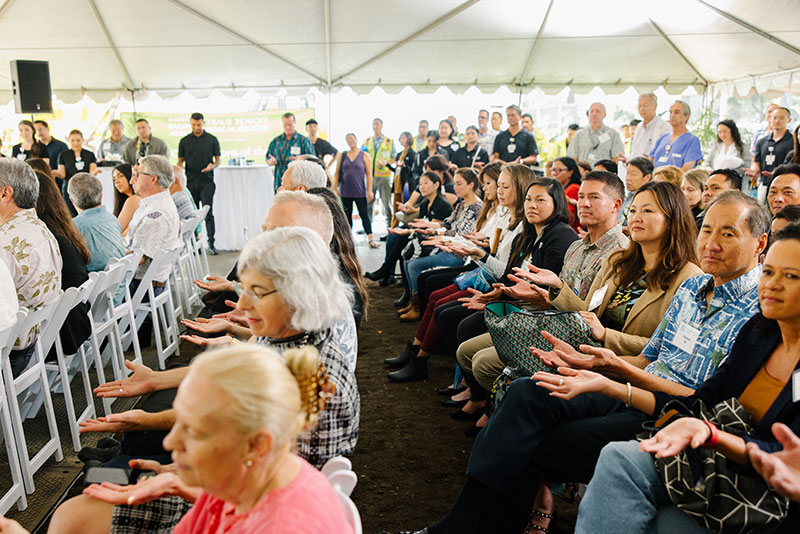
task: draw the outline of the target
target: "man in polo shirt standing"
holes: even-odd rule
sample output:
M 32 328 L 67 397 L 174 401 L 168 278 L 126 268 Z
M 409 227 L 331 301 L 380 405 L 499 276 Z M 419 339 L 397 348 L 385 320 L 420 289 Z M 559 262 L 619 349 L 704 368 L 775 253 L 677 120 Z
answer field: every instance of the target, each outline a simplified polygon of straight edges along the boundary
M 296 132 L 296 118 L 290 111 L 282 115 L 284 133 L 275 137 L 270 143 L 266 157 L 268 164 L 275 166 L 274 175 L 274 190 L 277 191 L 281 184 L 281 180 L 283 175 L 286 171 L 290 162 L 296 160 L 300 155 L 305 154 L 316 155 L 314 145 L 304 136 Z
M 509 163 L 520 163 L 528 165 L 532 165 L 537 162 L 538 150 L 534 136 L 522 128 L 521 123 L 522 111 L 517 105 L 511 105 L 506 108 L 506 114 L 509 128 L 496 136 L 492 153 L 492 161 L 501 161 Z
M 694 168 L 702 159 L 702 151 L 699 139 L 685 127 L 692 111 L 687 103 L 677 99 L 670 107 L 669 123 L 672 128 L 671 134 L 665 134 L 658 138 L 653 149 L 648 155 L 653 162 L 655 168 L 671 165 L 675 166 L 686 172 Z
M 215 189 L 215 184 L 213 178 L 213 171 L 220 163 L 220 146 L 217 138 L 204 130 L 204 116 L 200 113 L 192 113 L 190 120 L 192 132 L 181 139 L 178 150 L 178 166 L 185 169 L 187 180 L 187 186 L 194 200 L 208 206 L 209 210 L 206 219 L 206 229 L 208 238 L 209 254 L 216 256 L 217 252 L 214 246 L 215 226 L 213 211 L 213 200 Z
M 428 120 L 423 119 L 419 121 L 418 128 L 418 135 L 414 137 L 414 141 L 413 148 L 414 152 L 419 152 L 426 147 L 427 139 L 428 135 L 429 125 Z
M 478 120 L 479 138 L 478 143 L 481 148 L 485 149 L 488 154 L 493 154 L 494 140 L 498 133 L 488 127 L 490 118 L 489 111 L 485 109 L 481 109 L 478 114 Z
M 777 107 L 770 115 L 771 135 L 764 136 L 756 144 L 756 151 L 753 158 L 751 169 L 744 171 L 751 180 L 752 187 L 758 186 L 758 198 L 764 202 L 773 178 L 773 170 L 784 163 L 787 155 L 793 148 L 793 139 L 787 128 L 791 115 L 789 109 L 782 107 Z
M 571 157 L 577 161 L 586 161 L 593 167 L 596 162 L 606 158 L 618 162 L 618 155 L 624 149 L 618 132 L 607 126 L 602 122 L 606 116 L 606 108 L 602 103 L 596 102 L 590 105 L 588 112 L 589 125 L 581 129 L 576 133 L 567 150 L 567 156 Z
M 376 118 L 372 121 L 373 136 L 366 139 L 361 148 L 371 157 L 373 172 L 373 200 L 368 205 L 370 215 L 374 216 L 374 202 L 380 195 L 386 222 L 387 229 L 390 225 L 393 212 L 391 211 L 392 202 L 393 171 L 388 166 L 393 163 L 397 155 L 397 149 L 393 140 L 385 136 L 382 131 L 383 123 L 382 119 Z

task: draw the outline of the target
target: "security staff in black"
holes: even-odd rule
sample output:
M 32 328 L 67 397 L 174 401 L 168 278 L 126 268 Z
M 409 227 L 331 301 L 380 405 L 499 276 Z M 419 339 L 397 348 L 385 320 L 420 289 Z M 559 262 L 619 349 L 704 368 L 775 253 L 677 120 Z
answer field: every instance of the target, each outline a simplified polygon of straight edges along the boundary
M 208 237 L 209 253 L 214 256 L 217 252 L 214 246 L 215 227 L 213 211 L 213 200 L 215 189 L 213 177 L 213 171 L 220 163 L 220 146 L 217 138 L 204 130 L 204 116 L 200 113 L 193 113 L 190 118 L 192 132 L 181 139 L 178 150 L 178 166 L 184 167 L 187 179 L 187 186 L 194 200 L 210 207 L 206 220 L 206 228 Z

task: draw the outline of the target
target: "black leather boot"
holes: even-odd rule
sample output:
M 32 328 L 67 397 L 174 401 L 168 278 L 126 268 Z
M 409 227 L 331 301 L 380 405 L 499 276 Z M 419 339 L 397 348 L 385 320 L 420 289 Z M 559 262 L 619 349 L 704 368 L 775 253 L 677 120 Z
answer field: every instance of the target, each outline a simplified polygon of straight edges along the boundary
M 410 291 L 406 288 L 402 296 L 393 303 L 396 308 L 403 308 L 407 306 L 410 302 L 411 296 Z
M 388 378 L 394 382 L 408 382 L 422 380 L 426 379 L 428 375 L 428 371 L 427 364 L 429 357 L 413 357 L 403 369 L 389 373 Z
M 420 347 L 419 345 L 413 345 L 412 342 L 408 342 L 406 349 L 400 356 L 385 359 L 384 363 L 387 367 L 397 369 L 405 367 L 410 359 L 415 357 L 419 351 Z
M 376 282 L 386 278 L 387 274 L 383 266 L 377 270 L 372 272 L 365 272 L 364 277 L 368 279 Z

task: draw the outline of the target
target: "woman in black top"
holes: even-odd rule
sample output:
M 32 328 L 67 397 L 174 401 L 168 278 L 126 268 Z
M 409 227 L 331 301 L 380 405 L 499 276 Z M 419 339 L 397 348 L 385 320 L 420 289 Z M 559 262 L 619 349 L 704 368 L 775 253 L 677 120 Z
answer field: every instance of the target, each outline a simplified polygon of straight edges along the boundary
M 456 168 L 469 167 L 473 167 L 479 170 L 489 162 L 489 155 L 486 151 L 478 145 L 479 133 L 478 129 L 474 126 L 468 126 L 465 133 L 466 142 L 465 146 L 459 148 L 451 161 Z
M 449 161 L 452 161 L 455 154 L 460 147 L 457 141 L 453 138 L 454 134 L 454 129 L 452 124 L 447 118 L 439 122 L 439 138 L 438 143 L 439 147 L 447 151 Z
M 69 209 L 74 217 L 77 213 L 67 193 L 67 188 L 69 180 L 72 176 L 80 172 L 87 172 L 93 175 L 97 174 L 97 168 L 96 159 L 94 153 L 88 150 L 82 148 L 84 140 L 82 132 L 76 129 L 71 131 L 68 138 L 71 149 L 60 152 L 58 160 L 59 163 L 58 168 L 55 172 L 55 176 L 63 180 L 60 185 L 63 197 Z
M 426 147 L 416 153 L 412 169 L 412 178 L 415 184 L 418 184 L 419 178 L 425 171 L 425 165 L 428 159 L 436 155 L 443 155 L 449 162 L 449 155 L 448 151 L 438 146 L 439 134 L 434 131 L 428 133 L 426 141 Z
M 452 207 L 448 200 L 444 198 L 440 192 L 441 178 L 433 172 L 426 172 L 421 176 L 418 188 L 422 199 L 418 207 L 419 211 L 415 218 L 441 222 L 452 213 Z M 376 271 L 365 273 L 365 277 L 375 281 L 381 281 L 381 285 L 388 285 L 395 272 L 396 265 L 402 256 L 402 252 L 408 242 L 409 238 L 413 231 L 407 228 L 390 228 L 386 244 L 386 255 L 383 264 Z
M 33 123 L 27 120 L 24 120 L 19 123 L 19 127 L 21 142 L 13 146 L 12 151 L 12 157 L 24 160 L 36 157 L 46 159 L 49 157 L 47 147 L 36 139 L 35 131 Z
M 90 253 L 85 239 L 75 225 L 59 192 L 55 183 L 49 176 L 37 171 L 36 174 L 39 181 L 39 196 L 35 206 L 37 215 L 47 226 L 56 239 L 60 249 L 62 261 L 61 280 L 62 290 L 82 285 L 89 277 L 86 266 L 90 260 Z M 66 355 L 74 354 L 87 339 L 91 333 L 91 326 L 87 314 L 89 307 L 87 303 L 80 303 L 70 311 L 60 331 L 62 347 Z M 55 353 L 51 351 L 48 359 L 55 357 Z

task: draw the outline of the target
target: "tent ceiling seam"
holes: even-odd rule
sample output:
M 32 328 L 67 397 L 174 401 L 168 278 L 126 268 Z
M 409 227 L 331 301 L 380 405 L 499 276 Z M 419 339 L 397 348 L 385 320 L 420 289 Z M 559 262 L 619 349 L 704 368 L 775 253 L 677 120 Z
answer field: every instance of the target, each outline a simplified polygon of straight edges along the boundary
M 255 42 L 227 26 L 224 25 L 219 22 L 212 19 L 190 7 L 178 0 L 167 0 L 172 4 L 180 8 L 210 25 L 245 43 L 256 50 L 266 55 L 279 60 L 313 79 L 317 82 L 322 83 L 326 83 L 323 79 L 303 67 L 267 48 Z
M 130 90 L 134 88 L 134 84 L 127 68 L 119 52 L 96 5 L 94 0 L 87 0 L 90 8 L 109 48 L 116 62 L 128 85 L 128 89 Z
M 0 19 L 4 15 L 10 7 L 14 4 L 15 0 L 6 0 L 0 8 Z
M 462 12 L 481 0 L 468 0 L 435 20 L 426 26 L 381 52 L 342 75 L 337 77 L 333 84 L 340 83 L 345 77 L 349 76 L 406 44 Z
M 331 4 L 330 0 L 322 0 L 323 4 L 323 16 L 325 39 L 326 70 L 326 83 L 328 87 L 331 85 L 332 74 L 331 57 Z
M 663 31 L 652 19 L 648 18 L 649 23 L 653 28 L 661 37 L 672 51 L 692 70 L 703 83 L 706 86 L 710 85 L 708 81 L 699 71 L 694 65 L 681 51 Z
M 524 80 L 532 63 L 536 49 L 537 49 L 541 40 L 553 6 L 556 0 L 550 0 L 542 21 L 530 51 L 519 78 L 521 82 Z
M 703 0 L 695 0 L 702 5 L 713 11 L 719 15 L 737 24 L 762 37 L 792 52 L 797 55 L 800 55 L 800 49 L 749 23 L 733 15 L 722 9 L 716 7 Z

